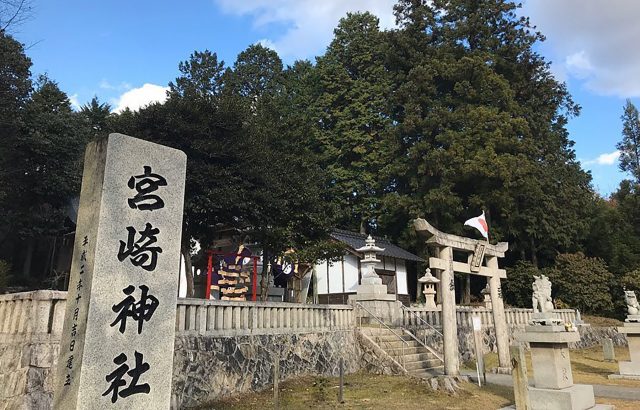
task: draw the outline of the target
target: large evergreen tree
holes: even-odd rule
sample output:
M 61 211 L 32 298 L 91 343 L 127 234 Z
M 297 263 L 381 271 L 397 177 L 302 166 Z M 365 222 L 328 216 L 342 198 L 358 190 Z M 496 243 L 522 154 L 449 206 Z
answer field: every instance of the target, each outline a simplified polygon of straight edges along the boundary
M 379 30 L 378 19 L 370 13 L 354 13 L 343 18 L 334 32 L 335 36 L 324 55 L 318 58 L 317 73 L 319 93 L 315 102 L 315 113 L 318 117 L 315 123 L 319 128 L 317 135 L 322 164 L 330 173 L 332 180 L 332 192 L 343 210 L 340 221 L 342 227 L 365 231 L 374 227 L 380 211 L 380 202 L 386 184 L 382 173 L 389 161 L 386 140 L 391 122 L 387 112 L 387 101 L 391 91 L 391 83 L 384 65 L 386 46 L 383 33 Z
M 627 100 L 622 117 L 623 125 L 623 139 L 617 144 L 617 148 L 620 152 L 619 167 L 623 172 L 627 172 L 634 178 L 636 183 L 640 185 L 640 115 L 636 107 L 632 104 L 630 100 Z
M 533 45 L 544 38 L 530 26 L 528 19 L 516 16 L 516 5 L 510 2 L 489 0 L 477 1 L 464 0 L 424 2 L 401 0 L 395 8 L 400 28 L 390 36 L 392 69 L 396 83 L 393 116 L 397 124 L 396 184 L 398 194 L 410 200 L 398 201 L 407 217 L 425 214 L 442 229 L 462 233 L 461 221 L 483 209 L 487 210 L 494 239 L 508 239 L 519 253 L 537 264 L 540 257 L 551 263 L 555 251 L 570 251 L 586 229 L 583 210 L 591 199 L 590 176 L 582 170 L 577 162 L 565 129 L 566 118 L 579 112 L 563 85 L 557 82 L 550 73 L 548 63 L 533 50 Z

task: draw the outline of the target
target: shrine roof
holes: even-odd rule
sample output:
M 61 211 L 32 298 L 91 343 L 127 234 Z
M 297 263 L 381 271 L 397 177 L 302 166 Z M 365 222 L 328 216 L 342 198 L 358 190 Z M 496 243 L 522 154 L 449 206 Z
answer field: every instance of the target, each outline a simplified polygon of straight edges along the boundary
M 385 249 L 378 255 L 400 259 L 419 262 L 426 262 L 425 260 L 395 245 L 385 238 L 373 236 L 376 242 L 376 246 Z M 359 248 L 365 246 L 365 242 L 367 235 L 340 229 L 334 229 L 330 236 L 334 239 L 339 241 L 345 244 L 354 251 Z

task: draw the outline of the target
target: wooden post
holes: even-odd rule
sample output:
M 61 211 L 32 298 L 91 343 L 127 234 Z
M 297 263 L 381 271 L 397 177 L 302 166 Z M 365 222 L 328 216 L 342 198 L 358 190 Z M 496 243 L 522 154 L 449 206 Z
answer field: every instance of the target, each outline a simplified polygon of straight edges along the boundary
M 338 402 L 340 403 L 344 403 L 344 398 L 343 394 L 344 386 L 344 359 L 340 357 L 339 366 L 339 385 Z
M 510 345 L 510 356 L 511 360 L 514 394 L 516 410 L 530 410 L 531 408 L 528 391 L 528 380 L 525 356 L 523 347 L 520 345 Z
M 482 375 L 484 384 L 486 384 L 486 377 L 482 344 L 481 327 L 481 319 L 479 316 L 475 316 L 472 318 L 473 328 L 474 343 L 476 358 L 476 362 L 478 378 L 478 385 L 481 386 L 480 378 L 481 373 Z
M 276 355 L 274 359 L 273 374 L 273 395 L 274 409 L 279 409 L 279 359 L 280 361 L 279 355 Z

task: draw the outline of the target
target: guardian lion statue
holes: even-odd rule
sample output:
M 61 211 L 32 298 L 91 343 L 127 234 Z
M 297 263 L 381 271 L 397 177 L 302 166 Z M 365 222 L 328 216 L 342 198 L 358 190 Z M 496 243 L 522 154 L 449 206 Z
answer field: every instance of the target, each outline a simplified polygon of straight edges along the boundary
M 640 311 L 640 307 L 639 305 L 634 291 L 629 291 L 625 290 L 625 301 L 627 305 L 628 316 L 629 315 L 638 315 Z
M 542 312 L 543 313 L 548 312 L 553 310 L 554 308 L 553 302 L 551 296 L 551 287 L 552 285 L 548 278 L 544 274 L 539 276 L 534 276 L 533 291 L 532 299 L 533 309 L 534 313 Z

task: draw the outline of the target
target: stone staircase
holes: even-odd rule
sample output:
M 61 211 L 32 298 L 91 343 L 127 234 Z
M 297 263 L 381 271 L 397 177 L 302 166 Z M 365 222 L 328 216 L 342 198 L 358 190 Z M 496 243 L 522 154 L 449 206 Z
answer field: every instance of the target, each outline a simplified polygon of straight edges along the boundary
M 420 343 L 404 332 L 402 328 L 394 328 L 393 331 L 383 327 L 362 327 L 361 331 L 397 362 L 412 376 L 427 378 L 442 373 L 443 363 L 436 355 Z M 398 335 L 401 335 L 401 341 Z

